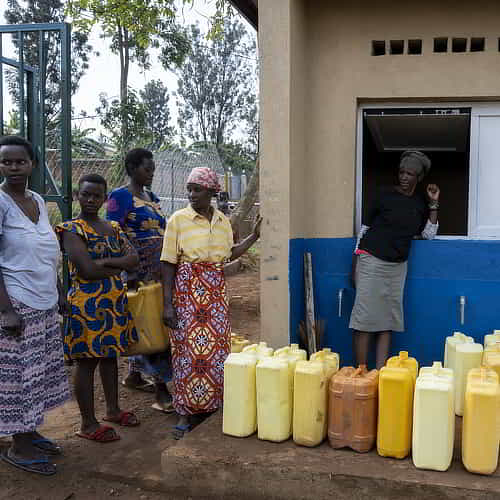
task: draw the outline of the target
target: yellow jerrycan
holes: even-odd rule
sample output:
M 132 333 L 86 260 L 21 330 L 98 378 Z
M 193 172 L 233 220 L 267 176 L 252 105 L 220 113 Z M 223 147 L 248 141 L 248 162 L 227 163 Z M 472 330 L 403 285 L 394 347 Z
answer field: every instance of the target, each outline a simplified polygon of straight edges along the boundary
M 257 357 L 259 359 L 272 356 L 274 352 L 273 348 L 267 346 L 267 342 L 259 342 L 261 343 L 252 344 L 247 346 L 242 349 L 242 352 L 249 353 L 254 353 Z
M 486 349 L 487 346 L 494 344 L 500 344 L 500 330 L 494 330 L 492 334 L 486 334 L 484 337 L 484 348 Z
M 139 340 L 128 347 L 126 354 L 128 356 L 140 354 L 145 355 L 163 352 L 166 350 L 169 344 L 169 329 L 164 324 L 162 319 L 163 303 L 163 292 L 161 283 L 154 283 L 146 285 L 141 283 L 136 291 L 127 291 L 128 304 L 128 308 L 133 318 L 139 336 Z
M 327 430 L 328 410 L 328 385 L 331 375 L 331 371 L 322 361 L 306 361 L 302 360 L 296 363 L 294 385 L 293 437 L 294 442 L 299 445 L 311 447 L 317 446 L 325 439 Z
M 448 336 L 445 341 L 444 360 L 444 367 L 454 369 L 455 359 L 456 346 L 463 343 L 473 343 L 475 339 L 460 332 L 454 332 L 452 336 Z
M 291 389 L 292 379 L 286 359 L 278 357 L 267 357 L 262 359 L 257 363 L 256 372 L 257 412 L 257 418 L 258 438 L 262 440 L 267 440 L 277 442 L 285 441 L 289 438 L 292 432 L 292 407 L 291 394 L 293 394 L 293 389 Z
M 488 344 L 484 350 L 483 354 L 482 365 L 488 367 L 492 369 L 496 372 L 500 379 L 500 344 Z
M 296 344 L 292 343 L 292 344 L 280 348 L 275 351 L 275 355 L 282 355 L 282 353 L 292 353 L 296 355 L 301 359 L 299 360 L 307 360 L 307 352 L 304 350 L 299 348 L 299 344 Z
M 493 370 L 484 367 L 480 368 L 474 368 L 469 371 L 467 378 L 462 434 L 462 461 L 465 467 L 469 472 L 481 474 L 492 474 L 497 469 L 499 449 L 498 428 L 497 422 L 499 411 L 499 381 L 498 376 Z
M 292 413 L 293 411 L 294 397 L 293 393 L 294 389 L 294 381 L 296 364 L 302 360 L 302 355 L 298 352 L 291 349 L 290 347 L 286 349 L 282 349 L 275 351 L 274 356 L 284 360 L 288 363 L 289 375 L 291 379 L 290 390 L 290 400 L 292 403 Z
M 333 371 L 332 375 L 339 370 L 340 361 L 339 354 L 335 352 L 332 352 L 331 348 L 323 348 L 322 350 L 312 354 L 310 358 L 312 362 L 313 361 L 320 361 L 328 365 L 329 369 Z
M 467 380 L 467 375 L 470 369 L 475 368 L 479 368 L 481 365 L 483 354 L 483 345 L 476 343 L 466 343 L 458 344 L 456 347 L 454 367 L 455 383 L 455 411 L 456 415 L 463 416 L 465 392 Z
M 409 356 L 407 351 L 400 351 L 399 355 L 391 357 L 387 360 L 386 365 L 387 367 L 396 368 L 405 368 L 409 370 L 415 383 L 418 373 L 418 361 L 414 358 Z
M 381 369 L 379 375 L 379 387 L 377 441 L 377 451 L 379 455 L 401 459 L 406 457 L 410 452 L 412 433 L 413 396 L 418 364 L 414 358 L 409 358 L 407 352 L 401 352 L 400 356 L 389 359 L 386 366 Z
M 226 360 L 224 364 L 224 390 L 223 413 L 223 433 L 231 436 L 240 437 L 246 437 L 254 433 L 257 429 L 256 383 L 256 369 L 257 357 L 251 354 L 237 353 L 231 353 Z
M 449 468 L 452 460 L 454 440 L 455 420 L 454 402 L 455 398 L 453 369 L 443 368 L 441 362 L 434 362 L 432 367 L 422 367 L 416 382 L 414 398 L 412 456 L 415 468 L 445 471 Z
M 249 345 L 250 345 L 250 341 L 243 337 L 243 336 L 233 333 L 231 333 L 231 352 L 234 353 L 240 353 L 243 349 L 245 347 Z

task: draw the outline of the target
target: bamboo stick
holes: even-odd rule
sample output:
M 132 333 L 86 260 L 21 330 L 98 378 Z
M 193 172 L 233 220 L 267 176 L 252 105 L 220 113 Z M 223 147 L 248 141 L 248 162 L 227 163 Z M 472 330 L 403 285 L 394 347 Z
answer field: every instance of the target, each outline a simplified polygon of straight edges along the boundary
M 307 252 L 304 255 L 304 271 L 305 283 L 306 329 L 308 344 L 308 350 L 310 355 L 316 352 L 316 331 L 314 307 L 314 293 L 313 288 L 312 265 L 312 258 L 311 253 Z

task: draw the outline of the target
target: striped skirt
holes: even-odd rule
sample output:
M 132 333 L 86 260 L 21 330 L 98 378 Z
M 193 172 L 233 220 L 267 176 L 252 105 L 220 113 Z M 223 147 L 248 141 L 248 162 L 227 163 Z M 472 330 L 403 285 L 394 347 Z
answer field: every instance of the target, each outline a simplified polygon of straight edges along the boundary
M 175 283 L 175 297 L 174 301 L 178 322 L 178 329 L 171 331 L 171 342 L 174 388 L 173 406 L 179 415 L 188 415 L 213 411 L 222 406 L 223 396 L 224 362 L 230 352 L 230 327 L 225 278 L 222 264 L 202 263 L 181 263 L 177 269 Z
M 22 319 L 24 328 L 20 337 L 14 337 L 6 333 L 1 327 L 2 318 L 0 314 L 0 437 L 21 433 L 32 432 L 43 423 L 44 413 L 62 404 L 70 398 L 69 388 L 63 360 L 63 346 L 61 330 L 56 306 L 48 310 L 35 310 L 11 298 L 15 309 Z
M 356 296 L 349 327 L 357 331 L 368 332 L 394 331 L 399 332 L 404 331 L 403 295 L 407 271 L 407 262 L 397 263 L 384 261 L 368 254 L 360 254 L 356 269 Z

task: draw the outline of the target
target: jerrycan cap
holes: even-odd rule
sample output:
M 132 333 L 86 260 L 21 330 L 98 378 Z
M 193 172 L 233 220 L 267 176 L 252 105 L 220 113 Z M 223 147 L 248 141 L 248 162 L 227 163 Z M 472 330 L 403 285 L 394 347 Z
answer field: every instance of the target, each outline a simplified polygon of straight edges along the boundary
M 434 361 L 432 366 L 433 372 L 435 375 L 439 375 L 442 369 L 442 363 L 439 361 Z
M 331 353 L 332 352 L 331 348 L 327 347 L 325 347 L 324 349 L 323 347 L 323 352 L 327 353 Z M 499 342 L 500 344 L 500 341 Z
M 291 345 L 290 343 L 290 348 L 293 349 L 299 349 L 299 344 L 293 343 Z
M 352 373 L 351 378 L 355 378 L 364 373 L 367 371 L 367 366 L 364 364 L 360 364 L 356 370 Z
M 402 360 L 400 361 L 407 360 L 409 356 L 408 355 L 408 351 L 400 351 L 399 354 L 399 359 Z

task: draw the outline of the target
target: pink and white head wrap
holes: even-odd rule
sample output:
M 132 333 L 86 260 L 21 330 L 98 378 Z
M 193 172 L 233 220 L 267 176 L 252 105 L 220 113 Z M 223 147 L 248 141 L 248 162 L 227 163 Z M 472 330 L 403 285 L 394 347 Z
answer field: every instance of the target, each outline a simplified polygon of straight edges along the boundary
M 217 175 L 213 170 L 207 167 L 196 167 L 192 169 L 192 170 L 187 179 L 187 184 L 191 183 L 200 185 L 207 189 L 214 190 L 217 194 L 221 189 Z

